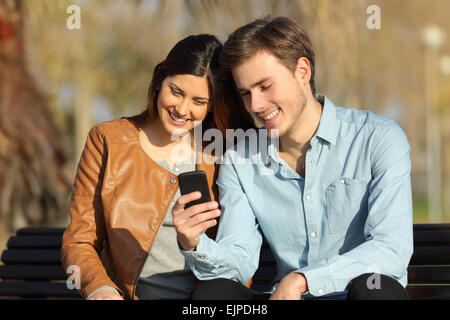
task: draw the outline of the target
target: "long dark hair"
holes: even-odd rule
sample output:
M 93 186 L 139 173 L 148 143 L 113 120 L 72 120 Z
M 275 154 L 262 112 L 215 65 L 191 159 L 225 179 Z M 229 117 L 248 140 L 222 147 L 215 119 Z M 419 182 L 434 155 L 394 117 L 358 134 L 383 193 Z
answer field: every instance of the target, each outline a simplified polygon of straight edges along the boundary
M 245 130 L 249 128 L 254 128 L 254 121 L 246 111 L 235 89 L 231 74 L 222 70 L 219 61 L 223 46 L 215 36 L 207 34 L 201 34 L 199 35 L 191 35 L 179 41 L 170 51 L 165 60 L 156 65 L 148 92 L 148 114 L 151 120 L 159 117 L 156 105 L 159 91 L 161 84 L 166 77 L 184 74 L 188 74 L 203 77 L 206 75 L 209 88 L 210 101 L 212 108 L 202 123 L 202 131 L 212 128 L 216 128 L 220 130 L 225 138 L 225 130 L 241 128 Z

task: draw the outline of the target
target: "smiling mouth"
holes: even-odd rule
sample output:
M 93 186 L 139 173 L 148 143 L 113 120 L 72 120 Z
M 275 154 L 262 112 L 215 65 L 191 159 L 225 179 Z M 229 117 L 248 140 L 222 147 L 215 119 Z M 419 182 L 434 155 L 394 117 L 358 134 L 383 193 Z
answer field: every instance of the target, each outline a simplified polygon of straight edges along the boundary
M 265 121 L 268 121 L 272 119 L 277 115 L 278 115 L 281 110 L 278 108 L 274 110 L 268 114 L 263 117 L 264 116 L 260 116 L 258 117 Z
M 190 120 L 189 119 L 181 118 L 177 117 L 173 112 L 169 111 L 169 116 L 171 120 L 177 124 L 181 125 L 186 123 Z

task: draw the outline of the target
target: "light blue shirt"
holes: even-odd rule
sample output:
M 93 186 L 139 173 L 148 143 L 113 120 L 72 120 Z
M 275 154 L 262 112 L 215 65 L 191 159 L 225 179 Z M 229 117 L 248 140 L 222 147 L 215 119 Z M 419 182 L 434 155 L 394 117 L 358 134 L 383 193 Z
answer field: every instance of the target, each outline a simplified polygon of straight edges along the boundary
M 379 273 L 395 278 L 405 287 L 407 283 L 407 269 L 413 250 L 413 232 L 410 172 L 411 168 L 409 143 L 403 131 L 394 121 L 367 111 L 338 107 L 322 95 L 316 95 L 323 108 L 318 130 L 310 142 L 311 146 L 306 155 L 305 179 L 296 173 L 279 155 L 276 147 L 271 143 L 264 153 L 259 150 L 256 154 L 260 161 L 247 161 L 255 158 L 255 154 L 245 155 L 237 148 L 228 150 L 224 155 L 217 182 L 220 196 L 219 200 L 222 212 L 216 242 L 202 233 L 195 252 L 182 251 L 197 278 L 207 280 L 220 277 L 232 279 L 246 284 L 258 268 L 259 256 L 263 233 L 273 251 L 277 265 L 277 275 L 272 292 L 283 277 L 292 272 L 302 273 L 306 277 L 310 295 L 317 296 L 344 294 L 349 281 L 364 273 Z

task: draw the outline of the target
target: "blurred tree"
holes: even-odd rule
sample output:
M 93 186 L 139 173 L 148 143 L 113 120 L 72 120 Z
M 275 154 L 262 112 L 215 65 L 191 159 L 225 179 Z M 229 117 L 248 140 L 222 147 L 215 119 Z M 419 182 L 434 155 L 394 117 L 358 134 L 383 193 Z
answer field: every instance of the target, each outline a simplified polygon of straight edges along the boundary
M 155 64 L 162 60 L 176 41 L 189 34 L 210 33 L 217 35 L 222 42 L 238 27 L 260 17 L 281 15 L 289 17 L 302 24 L 310 35 L 316 52 L 316 82 L 317 90 L 328 95 L 339 105 L 364 109 L 391 116 L 389 109 L 395 106 L 400 125 L 404 128 L 411 145 L 413 187 L 416 194 L 422 193 L 426 183 L 424 125 L 424 79 L 423 49 L 420 42 L 421 28 L 430 21 L 438 23 L 445 30 L 450 30 L 450 0 L 379 0 L 375 2 L 370 0 L 190 0 L 99 0 L 93 1 L 71 0 L 40 0 L 23 2 L 27 15 L 24 28 L 27 56 L 31 71 L 45 87 L 50 97 L 49 106 L 52 111 L 65 111 L 65 117 L 71 119 L 66 127 L 79 151 L 83 147 L 88 128 L 99 119 L 95 117 L 95 100 L 100 96 L 111 109 L 112 116 L 130 115 L 145 108 L 147 90 Z M 81 30 L 66 29 L 66 7 L 77 3 L 81 9 Z M 381 30 L 371 30 L 366 27 L 368 5 L 377 4 L 381 10 Z M 70 87 L 74 93 L 69 105 L 63 110 L 59 98 L 61 88 Z M 72 130 L 75 113 L 86 109 L 93 114 L 82 119 L 84 129 Z M 450 162 L 446 161 L 445 171 L 450 173 Z M 446 117 L 441 117 L 441 127 L 445 128 Z M 78 161 L 79 152 L 74 152 L 74 161 Z M 449 41 L 443 51 L 450 52 Z M 447 190 L 450 195 L 450 182 Z
M 31 47 L 30 56 L 34 69 L 40 79 L 51 91 L 53 109 L 61 112 L 61 105 L 57 98 L 63 85 L 71 87 L 74 93 L 73 102 L 65 112 L 67 117 L 73 123 L 67 123 L 67 132 L 72 138 L 74 168 L 80 156 L 89 128 L 98 120 L 95 116 L 94 101 L 99 98 L 105 101 L 110 108 L 114 117 L 133 114 L 146 108 L 146 96 L 154 65 L 161 60 L 175 42 L 179 40 L 181 23 L 179 28 L 164 26 L 164 20 L 177 21 L 181 0 L 169 1 L 141 1 L 101 0 L 85 2 L 65 0 L 57 1 L 42 0 L 26 2 L 27 16 L 26 38 L 36 46 Z M 66 19 L 70 16 L 66 12 L 67 6 L 78 2 L 81 10 L 81 30 L 69 30 L 66 26 Z
M 47 99 L 30 75 L 27 70 L 22 33 L 23 21 L 23 12 L 20 0 L 0 0 L 0 217 L 7 218 L 9 230 L 30 225 L 36 226 L 43 225 L 57 225 L 67 216 L 66 209 L 71 182 L 68 178 L 68 155 L 65 145 L 64 137 L 53 121 L 53 117 L 47 106 Z

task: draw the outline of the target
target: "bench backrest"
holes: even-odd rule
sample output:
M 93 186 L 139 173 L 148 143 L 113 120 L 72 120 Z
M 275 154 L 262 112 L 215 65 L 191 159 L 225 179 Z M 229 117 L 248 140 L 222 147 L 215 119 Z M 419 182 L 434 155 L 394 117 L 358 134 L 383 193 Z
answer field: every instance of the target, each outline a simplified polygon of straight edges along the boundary
M 450 299 L 450 224 L 416 224 L 414 227 L 414 253 L 409 264 L 408 271 L 408 286 L 407 288 L 409 296 L 413 299 Z
M 77 291 L 68 289 L 66 282 L 67 275 L 61 263 L 60 252 L 64 228 L 22 228 L 17 231 L 15 236 L 10 237 L 7 244 L 7 248 L 2 254 L 1 259 L 4 264 L 0 266 L 0 297 L 4 299 L 6 298 L 49 299 L 82 299 Z
M 429 299 L 450 299 L 450 224 L 414 224 L 414 252 L 408 268 L 408 283 L 407 290 L 410 298 L 414 300 Z M 252 288 L 259 291 L 265 291 L 271 289 L 271 283 L 276 275 L 276 264 L 272 253 L 266 241 L 264 240 L 260 258 L 260 266 L 253 278 L 253 283 Z
M 21 228 L 8 241 L 7 248 L 2 254 L 1 259 L 4 264 L 0 266 L 0 298 L 13 298 L 82 299 L 75 289 L 68 289 L 66 282 L 67 275 L 60 262 L 60 250 L 64 228 Z M 412 299 L 450 299 L 450 224 L 414 224 L 414 252 L 408 270 L 408 293 Z M 260 258 L 260 266 L 253 278 L 252 288 L 259 291 L 269 290 L 276 273 L 276 264 L 272 253 L 266 241 L 264 241 Z

